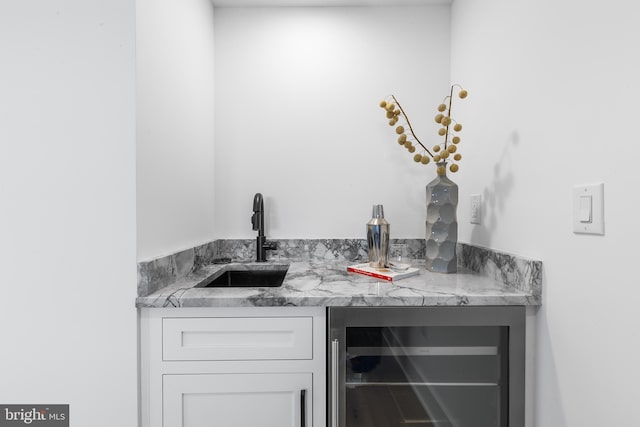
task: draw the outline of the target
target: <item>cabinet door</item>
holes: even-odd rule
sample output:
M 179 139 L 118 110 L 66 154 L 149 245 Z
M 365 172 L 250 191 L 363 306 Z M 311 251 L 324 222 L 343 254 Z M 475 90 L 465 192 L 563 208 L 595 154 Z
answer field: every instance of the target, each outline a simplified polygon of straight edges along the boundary
M 267 427 L 312 427 L 311 407 L 312 397 L 312 373 L 295 373 L 287 374 L 275 373 L 273 374 L 210 374 L 188 375 L 163 375 L 163 427 L 252 427 L 256 426 Z

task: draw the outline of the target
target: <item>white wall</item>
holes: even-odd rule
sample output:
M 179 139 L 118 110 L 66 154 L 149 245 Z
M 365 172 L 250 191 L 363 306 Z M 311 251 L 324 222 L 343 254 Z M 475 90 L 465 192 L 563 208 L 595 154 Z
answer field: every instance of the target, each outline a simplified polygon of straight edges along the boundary
M 134 305 L 136 282 L 135 225 L 135 35 L 134 2 L 130 0 L 27 0 L 0 2 L 0 232 L 1 293 L 0 326 L 0 402 L 4 404 L 70 404 L 72 426 L 135 426 L 137 422 L 136 368 L 136 312 Z
M 455 0 L 452 9 L 452 80 L 462 82 L 470 89 L 469 104 L 461 113 L 466 125 L 466 166 L 458 175 L 462 200 L 460 216 L 468 218 L 468 195 L 482 193 L 485 200 L 484 225 L 473 227 L 461 220 L 460 240 L 540 258 L 544 264 L 544 301 L 537 317 L 536 425 L 540 427 L 608 426 L 631 427 L 640 425 L 640 414 L 636 409 L 640 374 L 637 355 L 640 349 L 640 325 L 637 302 L 640 297 L 635 261 L 640 233 L 635 225 L 640 196 L 633 186 L 640 181 L 636 160 L 640 152 L 634 127 L 638 111 L 640 63 L 636 40 L 640 39 L 637 4 L 620 0 L 608 2 L 561 1 Z M 573 235 L 571 191 L 574 184 L 605 182 L 605 236 Z
M 214 71 L 213 7 L 210 0 L 137 0 L 136 4 L 137 68 L 137 223 L 138 259 L 142 260 L 167 254 L 213 240 L 214 204 Z
M 217 8 L 215 13 L 216 95 L 215 229 L 217 238 L 249 238 L 255 236 L 250 223 L 253 195 L 261 191 L 265 197 L 267 236 L 273 238 L 363 238 L 373 203 L 382 203 L 394 237 L 419 237 L 424 235 L 425 186 L 435 175 L 433 165 L 424 166 L 414 163 L 411 155 L 396 143 L 396 136 L 377 103 L 391 92 L 398 97 L 414 124 L 419 138 L 425 141 L 436 141 L 435 109 L 447 92 L 449 81 L 449 5 L 421 7 L 383 8 Z

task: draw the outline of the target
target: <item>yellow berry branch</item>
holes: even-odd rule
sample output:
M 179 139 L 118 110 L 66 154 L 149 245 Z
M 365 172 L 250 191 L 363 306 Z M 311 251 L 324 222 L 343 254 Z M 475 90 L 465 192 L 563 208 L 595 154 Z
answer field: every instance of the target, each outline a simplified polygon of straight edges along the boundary
M 447 116 L 450 120 L 452 107 L 453 91 L 454 85 L 452 85 L 450 89 L 450 93 L 448 97 L 449 103 L 448 109 L 447 112 Z M 448 142 L 449 130 L 450 123 L 449 121 L 446 125 L 444 148 L 447 149 Z M 444 100 L 443 101 L 443 105 L 445 101 L 446 102 L 447 98 L 446 96 Z M 440 108 L 437 109 L 440 110 Z
M 456 162 L 461 161 L 461 154 L 457 153 L 460 137 L 456 135 L 449 140 L 451 124 L 454 132 L 462 131 L 462 125 L 454 121 L 451 116 L 454 86 L 460 88 L 458 95 L 461 100 L 467 97 L 468 92 L 459 85 L 455 84 L 450 87 L 450 93 L 437 108 L 438 113 L 434 118 L 436 122 L 442 126 L 438 131 L 439 136 L 444 136 L 444 142 L 436 145 L 430 150 L 418 139 L 404 110 L 394 95 L 390 95 L 380 102 L 379 106 L 385 109 L 390 126 L 395 126 L 401 119 L 404 123 L 397 126 L 395 130 L 398 135 L 398 143 L 406 148 L 410 153 L 414 153 L 416 149 L 412 142 L 416 143 L 422 148 L 422 152 L 414 155 L 413 160 L 418 163 L 428 164 L 432 158 L 435 163 L 445 162 L 451 156 L 451 163 L 449 170 L 455 173 L 460 169 Z M 445 170 L 444 165 L 438 164 L 437 173 L 444 176 Z M 407 125 L 409 136 L 405 131 L 403 124 Z M 448 98 L 448 106 L 446 103 Z
M 421 143 L 415 134 L 412 127 L 407 115 L 405 113 L 401 105 L 394 95 L 390 95 L 396 105 L 397 105 L 401 115 L 403 116 L 406 122 L 410 132 L 412 136 L 419 145 L 427 152 L 432 156 L 432 155 L 426 146 Z M 387 101 L 382 101 L 385 102 Z

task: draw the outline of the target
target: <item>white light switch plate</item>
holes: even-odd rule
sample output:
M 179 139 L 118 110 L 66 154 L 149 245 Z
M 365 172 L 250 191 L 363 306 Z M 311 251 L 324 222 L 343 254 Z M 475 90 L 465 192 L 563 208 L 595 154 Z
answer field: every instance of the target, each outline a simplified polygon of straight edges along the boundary
M 470 224 L 481 224 L 481 194 L 470 195 Z
M 602 183 L 588 185 L 578 185 L 573 188 L 573 229 L 574 233 L 604 235 L 604 184 Z

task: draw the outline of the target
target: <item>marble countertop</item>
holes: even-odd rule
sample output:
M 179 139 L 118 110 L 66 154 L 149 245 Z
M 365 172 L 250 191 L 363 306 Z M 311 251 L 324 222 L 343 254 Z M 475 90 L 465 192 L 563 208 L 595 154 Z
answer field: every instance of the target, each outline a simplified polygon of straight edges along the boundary
M 358 274 L 347 272 L 347 266 L 355 263 L 344 260 L 330 260 L 310 258 L 299 260 L 284 260 L 278 263 L 289 263 L 289 268 L 282 287 L 273 288 L 200 288 L 195 286 L 204 279 L 222 269 L 224 265 L 206 265 L 147 295 L 136 298 L 136 306 L 140 308 L 165 307 L 239 307 L 262 306 L 448 306 L 473 305 L 540 305 L 540 296 L 461 267 L 456 274 L 429 273 L 419 262 L 413 266 L 420 267 L 420 275 L 389 282 Z

